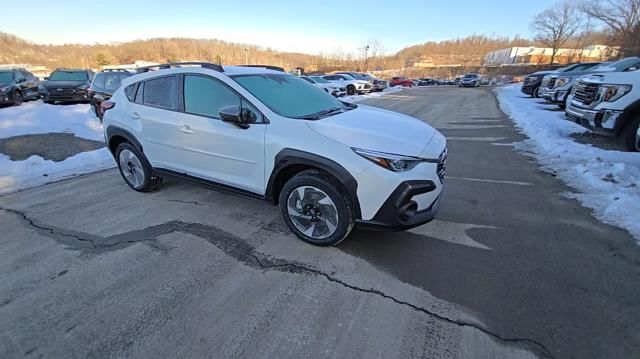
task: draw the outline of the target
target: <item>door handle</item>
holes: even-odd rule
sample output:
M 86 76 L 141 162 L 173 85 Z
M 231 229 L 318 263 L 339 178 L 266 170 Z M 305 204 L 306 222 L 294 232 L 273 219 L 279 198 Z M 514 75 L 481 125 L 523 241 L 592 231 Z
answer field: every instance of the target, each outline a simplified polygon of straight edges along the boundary
M 183 125 L 179 130 L 184 133 L 187 134 L 193 134 L 195 131 L 191 129 L 189 125 Z
M 130 117 L 137 120 L 138 119 L 142 118 L 141 117 L 137 112 L 134 112 L 130 114 Z

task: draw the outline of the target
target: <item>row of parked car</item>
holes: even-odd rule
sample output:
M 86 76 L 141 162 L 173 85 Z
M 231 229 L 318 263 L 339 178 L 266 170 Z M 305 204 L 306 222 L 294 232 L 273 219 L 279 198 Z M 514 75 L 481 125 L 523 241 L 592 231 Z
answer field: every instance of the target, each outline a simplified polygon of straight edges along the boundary
M 299 76 L 303 79 L 322 89 L 336 97 L 348 95 L 364 94 L 368 93 L 381 91 L 388 87 L 388 82 L 384 80 L 376 78 L 369 74 L 356 72 L 335 72 L 335 73 L 320 75 L 307 75 Z
M 534 73 L 526 77 L 520 91 L 534 98 L 543 98 L 546 102 L 557 105 L 565 110 L 567 118 L 587 128 L 597 134 L 618 137 L 628 151 L 640 151 L 640 57 L 629 57 L 616 62 L 606 62 L 600 63 L 594 62 L 573 64 L 554 71 L 543 71 Z

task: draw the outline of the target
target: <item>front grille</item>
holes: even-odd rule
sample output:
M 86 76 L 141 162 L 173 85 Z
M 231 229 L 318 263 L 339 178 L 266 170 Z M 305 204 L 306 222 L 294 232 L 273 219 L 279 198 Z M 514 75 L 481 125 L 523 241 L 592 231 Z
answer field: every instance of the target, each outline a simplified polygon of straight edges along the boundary
M 440 179 L 443 180 L 446 169 L 446 163 L 448 152 L 449 151 L 445 148 L 441 154 L 438 160 L 437 165 L 437 173 Z
M 51 96 L 71 96 L 76 93 L 74 89 L 63 89 L 53 88 L 49 90 L 50 97 Z
M 366 89 L 369 89 L 373 86 L 371 84 L 367 84 L 363 87 Z
M 346 88 L 345 87 L 341 87 L 338 89 L 342 92 L 346 92 Z
M 575 100 L 583 104 L 588 106 L 592 104 L 596 99 L 598 91 L 598 84 L 587 83 L 582 81 L 578 81 L 574 87 L 574 100 Z

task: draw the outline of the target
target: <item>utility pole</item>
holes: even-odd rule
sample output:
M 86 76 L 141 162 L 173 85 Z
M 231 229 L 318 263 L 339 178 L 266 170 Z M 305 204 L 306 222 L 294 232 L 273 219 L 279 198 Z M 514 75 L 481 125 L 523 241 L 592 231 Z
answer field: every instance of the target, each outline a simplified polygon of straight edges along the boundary
M 246 48 L 244 49 L 245 55 L 245 64 L 247 65 L 249 64 L 248 59 L 248 48 Z
M 364 71 L 366 74 L 367 70 L 368 66 L 367 67 L 368 55 L 368 51 L 370 47 L 369 45 L 365 45 L 364 47 L 365 53 Z

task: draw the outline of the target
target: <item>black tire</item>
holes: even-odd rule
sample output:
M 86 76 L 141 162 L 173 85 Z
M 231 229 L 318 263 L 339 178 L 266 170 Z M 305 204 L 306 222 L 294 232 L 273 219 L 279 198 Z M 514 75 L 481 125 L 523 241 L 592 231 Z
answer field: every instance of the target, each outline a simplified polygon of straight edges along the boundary
M 21 92 L 17 90 L 13 92 L 13 106 L 20 106 L 23 102 L 24 100 Z
M 640 113 L 636 113 L 632 119 L 625 125 L 621 133 L 621 138 L 626 150 L 630 152 L 640 152 L 640 135 L 639 131 L 640 123 Z
M 127 142 L 122 142 L 117 148 L 115 158 L 118 168 L 123 179 L 128 186 L 134 190 L 140 192 L 149 192 L 158 189 L 162 182 L 162 178 L 160 177 L 153 176 L 152 168 L 145 156 L 140 153 L 134 146 Z M 130 174 L 126 174 L 127 172 L 131 173 L 131 168 L 122 168 L 124 165 L 121 160 L 121 156 L 124 151 L 129 151 L 124 154 L 133 154 L 137 160 L 134 166 L 135 171 L 139 170 L 143 177 L 138 183 L 134 183 L 131 179 Z M 129 161 L 129 167 L 133 164 Z
M 279 204 L 284 221 L 296 236 L 306 242 L 318 246 L 334 246 L 345 240 L 352 230 L 355 224 L 355 215 L 350 197 L 340 182 L 332 176 L 324 172 L 316 170 L 307 170 L 301 172 L 290 179 L 286 182 L 279 196 Z M 314 187 L 324 192 L 335 205 L 333 208 L 337 213 L 337 221 L 334 232 L 324 238 L 319 239 L 306 235 L 294 224 L 289 212 L 289 201 L 293 191 L 303 186 Z
M 539 92 L 540 86 L 538 86 L 534 88 L 532 92 L 531 97 L 536 98 L 540 98 L 540 96 Z
M 356 90 L 355 86 L 351 85 L 347 86 L 347 95 L 351 96 L 356 94 Z

